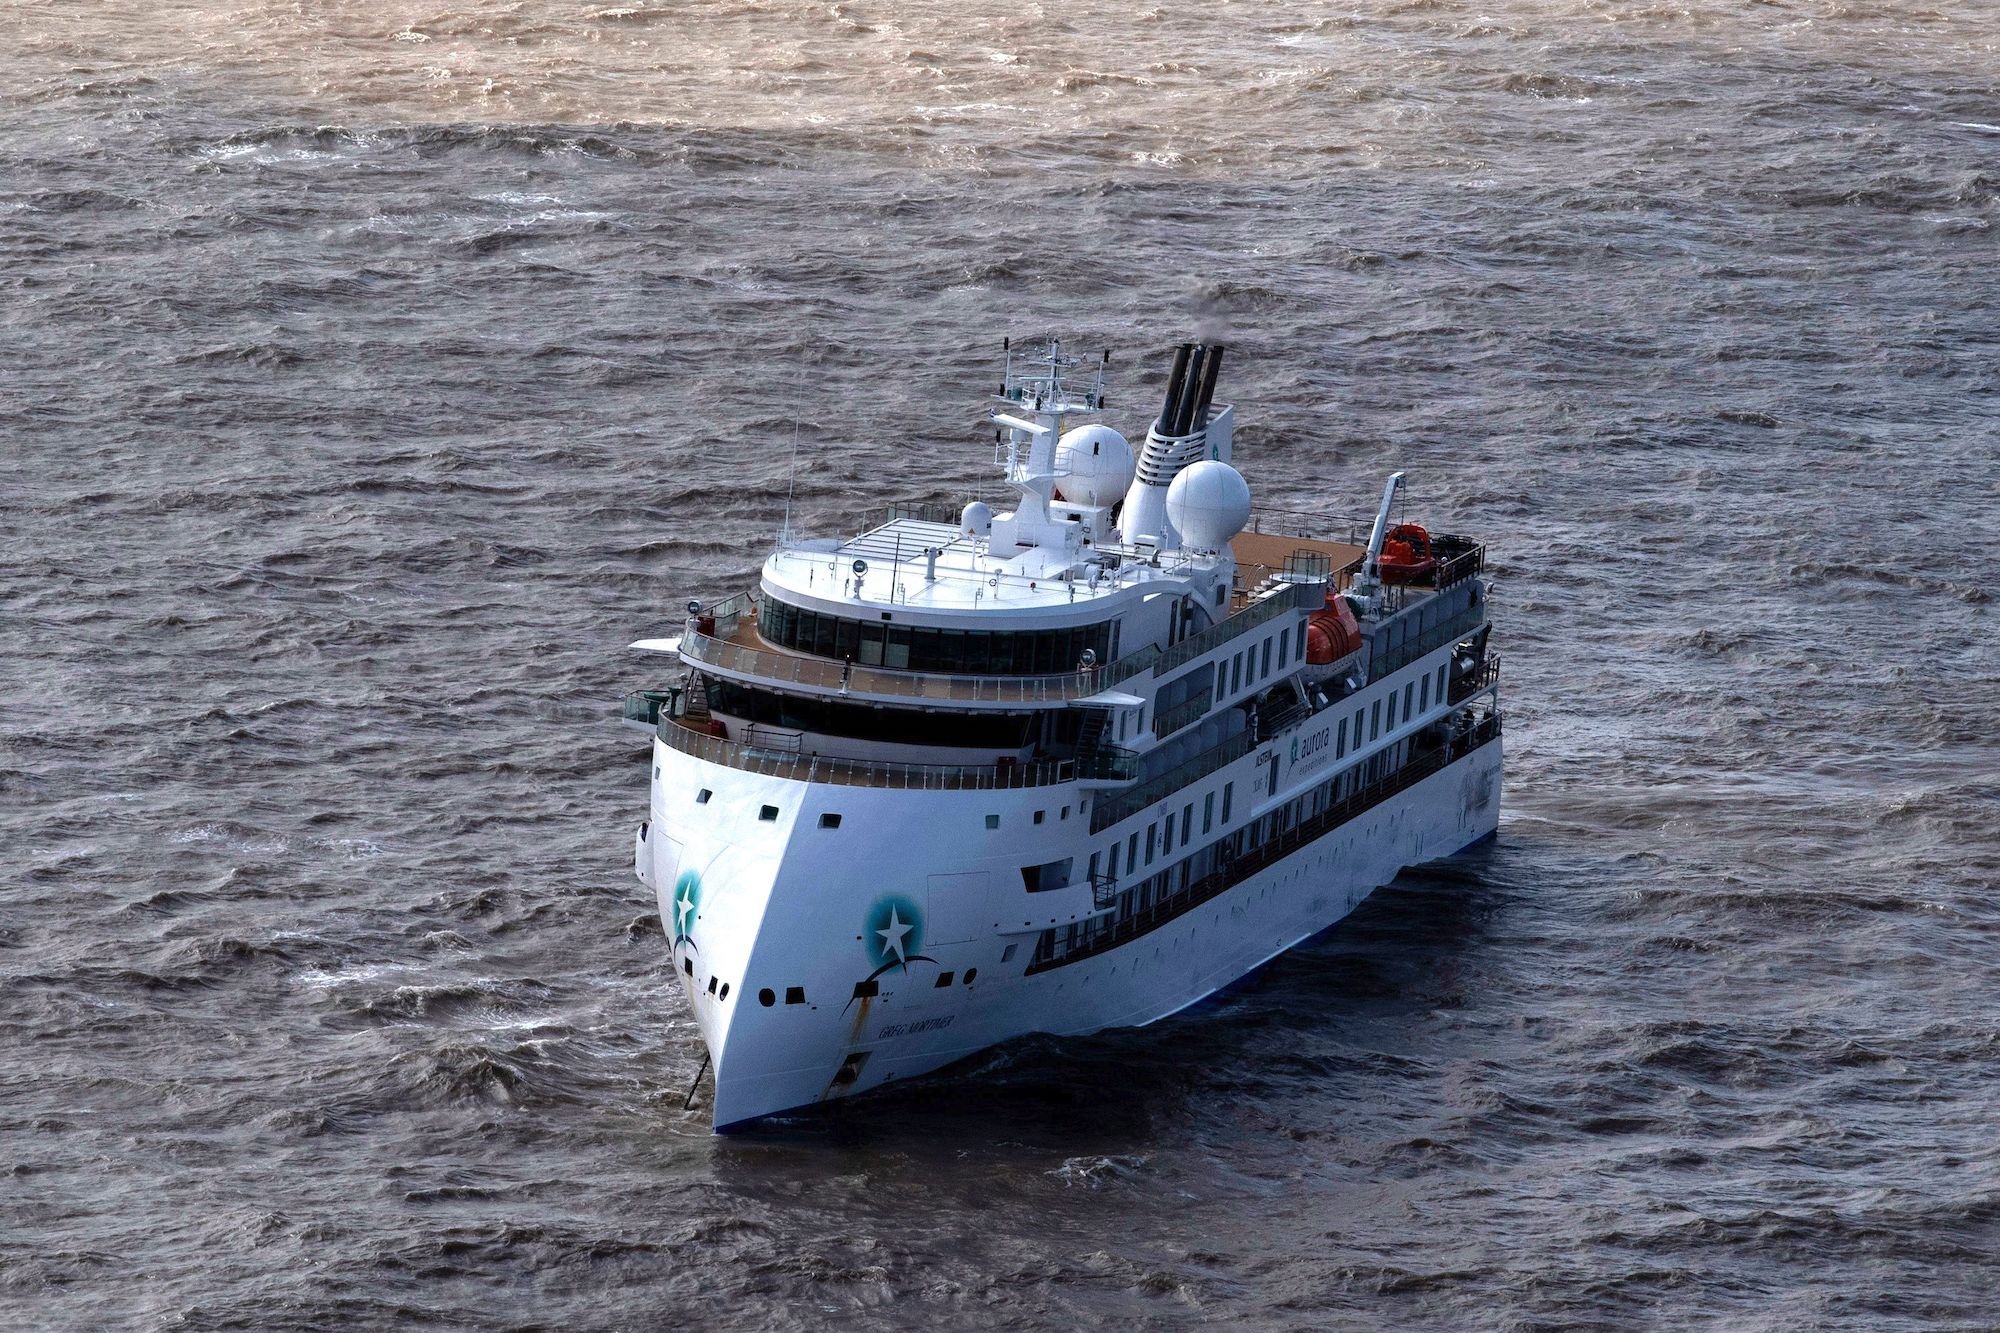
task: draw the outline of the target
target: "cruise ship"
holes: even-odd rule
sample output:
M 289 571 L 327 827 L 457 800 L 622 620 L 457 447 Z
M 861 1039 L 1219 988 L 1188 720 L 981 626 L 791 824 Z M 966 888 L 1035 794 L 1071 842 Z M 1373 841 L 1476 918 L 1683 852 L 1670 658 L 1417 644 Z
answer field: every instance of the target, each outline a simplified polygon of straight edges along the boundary
M 1012 351 L 987 414 L 994 432 L 995 498 L 947 508 L 893 507 L 857 535 L 781 538 L 753 587 L 711 604 L 691 600 L 677 634 L 632 645 L 660 655 L 658 687 L 626 697 L 625 719 L 652 733 L 650 808 L 635 837 L 636 875 L 656 894 L 672 959 L 713 1064 L 712 1122 L 718 1130 L 920 1076 L 1024 1033 L 1075 1034 L 1151 1023 L 1188 1007 L 1335 923 L 1404 868 L 1449 855 L 1495 833 L 1502 766 L 1501 722 L 1481 544 L 1403 520 L 1400 472 L 1361 520 L 1258 512 L 1231 456 L 1237 410 L 1215 398 L 1225 348 L 1187 343 L 1174 352 L 1162 405 L 1137 448 L 1104 420 L 1107 353 L 1080 361 L 1056 341 Z

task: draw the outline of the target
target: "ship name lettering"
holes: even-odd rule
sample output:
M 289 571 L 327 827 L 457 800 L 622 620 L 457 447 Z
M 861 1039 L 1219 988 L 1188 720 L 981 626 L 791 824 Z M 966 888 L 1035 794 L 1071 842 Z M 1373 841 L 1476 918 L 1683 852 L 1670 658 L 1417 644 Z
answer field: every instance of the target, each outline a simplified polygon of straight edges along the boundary
M 925 1032 L 939 1030 L 950 1026 L 957 1015 L 945 1015 L 917 1021 L 887 1025 L 878 1032 L 877 1040 L 881 1040 L 919 1034 Z
M 1332 729 L 1330 725 L 1310 735 L 1301 738 L 1295 765 L 1305 763 L 1309 758 L 1326 749 L 1330 743 Z

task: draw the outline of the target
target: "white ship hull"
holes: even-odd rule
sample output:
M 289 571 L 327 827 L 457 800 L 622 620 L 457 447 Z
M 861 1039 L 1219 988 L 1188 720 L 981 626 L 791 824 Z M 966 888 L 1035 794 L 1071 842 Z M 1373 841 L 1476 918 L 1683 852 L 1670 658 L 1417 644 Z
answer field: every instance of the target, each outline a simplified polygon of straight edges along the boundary
M 1054 965 L 1034 959 L 1043 932 L 1098 918 L 1088 884 L 1029 895 L 1019 881 L 1024 848 L 1046 849 L 1067 821 L 1086 843 L 1085 794 L 1075 787 L 925 793 L 791 781 L 714 765 L 655 742 L 654 817 L 637 846 L 639 876 L 657 889 L 679 973 L 714 1062 L 713 1124 L 720 1128 L 918 1076 L 1025 1033 L 1076 1034 L 1151 1023 L 1197 1002 L 1337 922 L 1404 868 L 1446 856 L 1496 831 L 1502 745 L 1497 737 L 1354 815 L 1219 892 L 1100 951 Z M 1231 776 L 1246 786 L 1265 763 L 1283 763 L 1283 736 L 1207 783 L 1211 791 Z M 1300 789 L 1293 785 L 1238 818 L 1277 808 Z M 1181 807 L 1178 792 L 1147 814 Z M 839 814 L 839 828 L 819 827 L 824 814 Z M 857 984 L 872 980 L 875 995 L 857 995 Z

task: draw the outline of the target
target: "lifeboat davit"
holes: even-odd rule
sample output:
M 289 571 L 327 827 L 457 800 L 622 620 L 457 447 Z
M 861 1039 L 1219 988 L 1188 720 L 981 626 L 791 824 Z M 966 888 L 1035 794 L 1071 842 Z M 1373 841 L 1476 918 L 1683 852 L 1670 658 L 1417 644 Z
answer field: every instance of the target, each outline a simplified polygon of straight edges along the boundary
M 1423 526 L 1412 523 L 1403 523 L 1391 528 L 1386 537 L 1378 559 L 1379 576 L 1385 584 L 1408 584 L 1430 577 L 1436 566 L 1430 535 Z
M 1358 624 L 1352 610 L 1344 598 L 1329 592 L 1324 608 L 1309 617 L 1306 635 L 1306 660 L 1309 665 L 1325 665 L 1339 660 L 1358 650 L 1361 640 Z

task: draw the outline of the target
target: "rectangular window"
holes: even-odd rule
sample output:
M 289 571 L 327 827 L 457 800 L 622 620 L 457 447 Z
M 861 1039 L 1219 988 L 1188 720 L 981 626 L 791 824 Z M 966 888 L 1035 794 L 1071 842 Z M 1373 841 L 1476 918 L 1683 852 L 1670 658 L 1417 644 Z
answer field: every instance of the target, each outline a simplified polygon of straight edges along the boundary
M 1380 736 L 1382 704 L 1379 699 L 1374 702 L 1371 710 L 1370 729 L 1370 737 L 1371 741 Z
M 1358 707 L 1353 718 L 1353 744 L 1358 751 L 1363 743 L 1363 732 L 1364 710 Z
M 1296 636 L 1295 655 L 1302 663 L 1306 660 L 1306 646 L 1307 624 L 1303 622 L 1297 627 Z
M 1087 873 L 1090 880 L 1095 881 L 1098 876 L 1101 853 L 1093 852 L 1088 860 Z
M 1412 715 L 1412 705 L 1416 688 L 1415 682 L 1407 683 L 1403 695 L 1402 714 L 1403 719 L 1406 723 Z
M 1221 816 L 1222 823 L 1226 826 L 1230 819 L 1231 815 L 1233 792 L 1233 783 L 1226 783 L 1223 792 L 1223 798 Z
M 1036 825 L 1044 823 L 1045 811 L 1038 809 L 1033 812 L 1032 819 L 1032 823 Z
M 1231 676 L 1231 694 L 1242 687 L 1243 680 L 1243 653 L 1239 651 L 1232 659 Z
M 1204 809 L 1203 834 L 1206 835 L 1212 831 L 1215 800 L 1215 794 L 1211 791 L 1204 798 Z
M 1272 669 L 1273 642 L 1270 638 L 1266 638 L 1262 645 L 1261 656 L 1261 666 L 1259 674 L 1262 677 L 1268 677 Z
M 1290 633 L 1280 633 L 1277 637 L 1277 668 L 1283 670 L 1287 664 L 1290 641 Z
M 1175 815 L 1170 813 L 1165 817 L 1164 827 L 1163 846 L 1165 850 L 1170 851 L 1174 845 L 1175 821 Z
M 985 816 L 985 827 L 990 830 L 999 828 L 1000 824 L 1000 816 L 997 814 L 989 814 Z
M 1136 873 L 1138 866 L 1138 839 L 1139 835 L 1136 830 L 1128 837 L 1126 851 L 1127 874 Z
M 1439 666 L 1437 674 L 1437 693 L 1440 703 L 1446 702 L 1446 674 L 1449 664 Z
M 1146 831 L 1145 854 L 1145 865 L 1150 866 L 1155 858 L 1157 830 L 1157 824 L 1148 824 Z
M 1344 757 L 1347 746 L 1347 721 L 1344 717 L 1339 724 L 1337 735 L 1336 758 Z
M 767 804 L 760 807 L 758 818 L 763 822 L 775 822 L 780 814 L 777 806 Z
M 1428 674 L 1422 678 L 1418 705 L 1421 710 L 1427 711 L 1430 705 L 1430 678 Z
M 1187 846 L 1192 834 L 1192 820 L 1193 806 L 1190 802 L 1184 805 L 1181 824 L 1182 832 L 1180 844 L 1183 848 Z
M 1226 660 L 1219 660 L 1216 664 L 1216 676 L 1214 689 L 1216 697 L 1220 698 L 1228 693 L 1227 682 L 1228 664 Z
M 819 815 L 819 827 L 825 829 L 837 829 L 841 826 L 842 816 L 838 813 L 827 812 Z
M 1107 869 L 1107 877 L 1112 880 L 1117 880 L 1119 869 L 1119 859 L 1120 845 L 1114 841 L 1111 845 L 1109 851 Z

